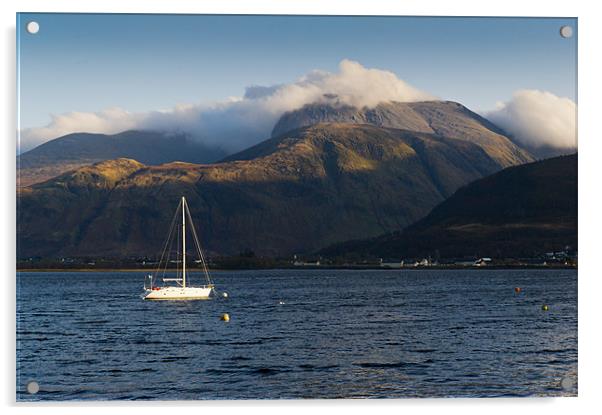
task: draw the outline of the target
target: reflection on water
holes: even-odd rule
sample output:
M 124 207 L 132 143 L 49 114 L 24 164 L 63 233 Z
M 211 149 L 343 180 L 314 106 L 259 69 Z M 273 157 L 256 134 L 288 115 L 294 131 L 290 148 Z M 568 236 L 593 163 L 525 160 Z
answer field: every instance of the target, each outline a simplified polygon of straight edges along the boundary
M 333 270 L 264 270 L 214 273 L 216 286 L 229 292 L 230 298 L 207 301 L 150 302 L 139 299 L 144 273 L 18 273 L 17 380 L 18 400 L 127 399 L 240 399 L 384 397 L 505 396 L 574 396 L 577 392 L 577 273 L 573 270 L 472 270 L 454 271 L 432 270 L 363 271 Z M 38 395 L 26 394 L 27 381 L 35 380 L 41 385 Z M 561 380 L 567 377 L 574 382 L 567 391 L 561 387 Z M 229 324 L 218 319 L 225 311 L 231 315 Z M 541 309 L 542 303 L 550 305 L 547 312 Z M 519 294 L 514 292 L 514 286 L 523 288 Z

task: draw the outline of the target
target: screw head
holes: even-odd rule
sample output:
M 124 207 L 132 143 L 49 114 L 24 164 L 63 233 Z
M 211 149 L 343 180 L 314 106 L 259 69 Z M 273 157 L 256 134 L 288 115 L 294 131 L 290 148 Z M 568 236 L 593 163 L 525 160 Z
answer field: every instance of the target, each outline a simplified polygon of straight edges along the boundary
M 36 34 L 38 33 L 40 28 L 39 24 L 35 21 L 31 21 L 27 23 L 26 28 L 27 32 L 31 34 Z
M 565 25 L 560 28 L 560 35 L 564 38 L 568 38 L 572 37 L 573 33 L 573 30 L 571 26 Z
M 40 390 L 39 385 L 38 383 L 34 381 L 31 381 L 27 383 L 26 387 L 29 394 L 35 394 Z

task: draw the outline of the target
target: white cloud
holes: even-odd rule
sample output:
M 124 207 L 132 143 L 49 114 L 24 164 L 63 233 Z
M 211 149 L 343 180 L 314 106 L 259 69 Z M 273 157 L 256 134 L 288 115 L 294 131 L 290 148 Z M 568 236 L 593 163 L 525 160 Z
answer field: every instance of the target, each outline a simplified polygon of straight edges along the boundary
M 576 104 L 571 99 L 559 97 L 549 92 L 536 90 L 519 90 L 514 93 L 510 101 L 498 104 L 496 110 L 484 114 L 487 118 L 502 128 L 519 142 L 529 147 L 536 148 L 548 146 L 560 149 L 571 149 L 577 147 L 576 126 Z
M 84 132 L 112 134 L 130 129 L 145 129 L 186 132 L 209 145 L 216 145 L 231 151 L 238 150 L 268 138 L 275 123 L 284 112 L 297 109 L 306 104 L 328 100 L 332 103 L 334 95 L 338 103 L 361 107 L 365 106 L 372 107 L 379 103 L 392 100 L 406 102 L 429 100 L 436 98 L 411 86 L 389 71 L 366 68 L 356 61 L 344 60 L 339 63 L 339 71 L 335 73 L 315 70 L 293 83 L 265 87 L 261 86 L 250 86 L 243 97 L 235 97 L 218 103 L 202 105 L 181 105 L 169 110 L 133 113 L 117 108 L 109 109 L 94 113 L 74 112 L 53 116 L 51 122 L 45 127 L 21 130 L 21 151 L 25 151 L 42 143 L 69 133 Z

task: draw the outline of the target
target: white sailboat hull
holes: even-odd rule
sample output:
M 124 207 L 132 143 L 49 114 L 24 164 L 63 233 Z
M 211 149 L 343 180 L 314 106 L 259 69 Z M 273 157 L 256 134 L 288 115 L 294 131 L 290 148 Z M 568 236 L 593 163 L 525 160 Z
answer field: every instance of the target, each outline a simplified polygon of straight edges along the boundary
M 213 289 L 211 286 L 195 287 L 179 287 L 169 286 L 167 287 L 159 287 L 146 291 L 144 295 L 144 299 L 149 300 L 186 300 L 209 299 L 211 293 Z

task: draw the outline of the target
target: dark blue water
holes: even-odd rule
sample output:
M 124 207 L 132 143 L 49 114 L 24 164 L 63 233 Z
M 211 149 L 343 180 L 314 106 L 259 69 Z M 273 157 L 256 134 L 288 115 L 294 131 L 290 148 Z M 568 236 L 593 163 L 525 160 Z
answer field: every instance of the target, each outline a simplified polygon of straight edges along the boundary
M 230 298 L 205 301 L 153 302 L 140 300 L 144 273 L 18 273 L 17 288 L 17 399 L 22 400 L 152 399 L 163 400 L 186 399 L 367 398 L 524 396 L 573 396 L 577 394 L 577 274 L 575 270 L 357 271 L 321 270 L 272 270 L 213 273 L 217 288 L 229 292 Z M 25 386 L 30 379 L 40 383 L 40 392 L 33 396 L 25 393 Z M 232 317 L 228 324 L 218 319 L 225 311 Z M 513 291 L 516 286 L 523 288 L 519 296 Z M 542 304 L 549 304 L 549 311 L 542 311 Z M 561 379 L 568 379 L 563 389 Z

